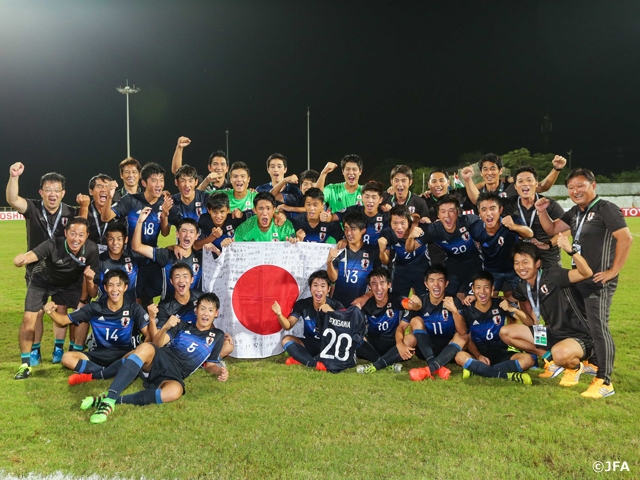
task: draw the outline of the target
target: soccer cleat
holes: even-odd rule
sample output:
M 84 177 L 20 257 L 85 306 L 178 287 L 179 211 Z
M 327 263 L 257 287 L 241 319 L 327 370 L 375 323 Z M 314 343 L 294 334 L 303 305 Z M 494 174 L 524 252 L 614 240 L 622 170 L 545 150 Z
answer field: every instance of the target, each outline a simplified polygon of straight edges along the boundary
M 107 418 L 115 409 L 115 400 L 111 399 L 105 397 L 105 398 L 101 400 L 95 413 L 90 416 L 90 422 L 94 424 L 100 424 L 106 422 Z
M 395 373 L 401 373 L 402 369 L 402 364 L 398 363 L 394 363 L 393 365 L 390 365 L 386 367 L 387 370 L 392 371 Z
M 463 369 L 462 376 L 463 379 L 467 379 L 471 377 L 474 373 L 467 369 Z
M 54 347 L 54 350 L 52 356 L 52 363 L 54 364 L 61 363 L 62 357 L 64 353 L 63 349 L 59 347 Z
M 577 385 L 579 381 L 580 376 L 584 369 L 582 363 L 579 363 L 578 368 L 574 369 L 565 369 L 565 372 L 559 384 L 565 387 L 571 387 Z
M 507 375 L 507 379 L 515 382 L 522 383 L 525 385 L 532 385 L 532 381 L 530 375 L 526 373 L 514 372 L 508 372 Z
M 68 384 L 72 386 L 80 384 L 89 382 L 93 380 L 92 375 L 93 374 L 75 373 L 71 374 L 68 378 Z
M 362 374 L 369 374 L 374 373 L 378 370 L 371 364 L 367 364 L 365 365 L 358 365 L 356 369 L 357 373 Z
M 444 380 L 446 380 L 450 377 L 451 371 L 447 367 L 443 366 L 442 366 L 434 372 L 433 373 L 439 377 Z
M 41 356 L 39 351 L 37 350 L 32 350 L 30 354 L 30 366 L 33 366 L 31 367 L 37 366 L 41 364 Z
M 22 363 L 18 371 L 15 375 L 14 378 L 16 380 L 20 380 L 29 378 L 31 375 L 31 370 L 30 366 L 25 363 Z
M 615 393 L 612 383 L 608 385 L 604 385 L 604 379 L 594 378 L 587 390 L 581 393 L 582 397 L 598 399 L 614 395 Z
M 97 408 L 100 404 L 107 396 L 107 392 L 103 392 L 97 396 L 92 396 L 86 397 L 81 401 L 80 410 L 87 410 L 91 408 Z
M 413 381 L 421 381 L 428 377 L 429 378 L 433 379 L 433 377 L 428 366 L 424 367 L 411 369 L 409 372 L 410 379 Z
M 321 362 L 318 361 L 316 364 L 316 370 L 321 371 L 322 371 L 326 372 L 327 370 L 326 366 Z
M 587 359 L 583 362 L 584 369 L 583 373 L 594 376 L 596 375 L 598 371 L 598 367 L 594 364 L 590 363 Z M 33 365 L 33 360 L 32 358 L 31 365 Z
M 544 359 L 545 364 L 544 368 L 544 372 L 537 376 L 540 378 L 554 378 L 564 371 L 564 367 L 559 366 L 558 364 L 553 361 L 549 362 L 548 360 Z
M 285 361 L 285 365 L 299 365 L 302 363 L 291 357 L 290 357 Z

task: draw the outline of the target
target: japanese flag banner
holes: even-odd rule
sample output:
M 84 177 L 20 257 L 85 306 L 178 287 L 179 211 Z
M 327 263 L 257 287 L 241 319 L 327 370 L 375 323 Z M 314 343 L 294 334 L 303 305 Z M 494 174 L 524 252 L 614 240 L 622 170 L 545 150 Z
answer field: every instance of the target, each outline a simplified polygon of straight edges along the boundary
M 232 356 L 236 358 L 263 358 L 279 354 L 283 351 L 281 340 L 286 334 L 302 336 L 303 322 L 298 322 L 290 332 L 282 330 L 277 317 L 271 308 L 275 300 L 280 304 L 283 315 L 288 316 L 296 300 L 311 296 L 307 282 L 310 275 L 317 270 L 326 269 L 327 256 L 332 245 L 315 243 L 263 242 L 236 242 L 224 248 L 222 254 L 215 260 L 210 252 L 203 251 L 203 272 L 202 289 L 206 292 L 214 292 L 220 299 L 219 317 L 214 322 L 215 326 L 233 337 L 235 346 Z

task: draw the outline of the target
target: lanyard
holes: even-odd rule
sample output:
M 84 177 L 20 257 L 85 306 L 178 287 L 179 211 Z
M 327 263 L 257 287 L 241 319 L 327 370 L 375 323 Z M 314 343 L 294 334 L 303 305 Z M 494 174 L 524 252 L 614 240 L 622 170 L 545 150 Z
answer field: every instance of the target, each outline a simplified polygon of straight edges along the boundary
M 92 212 L 99 236 L 100 240 L 102 240 L 108 224 L 104 223 L 102 230 L 100 227 L 100 221 L 96 210 L 93 204 L 91 204 Z
M 65 244 L 65 249 L 69 256 L 81 266 L 86 266 L 86 263 L 69 251 L 67 243 L 65 239 L 64 246 Z M 83 245 L 81 255 L 84 255 L 85 251 L 85 245 Z
M 60 220 L 62 207 L 60 206 L 58 210 L 58 213 L 55 220 L 52 228 L 50 227 L 47 212 L 44 206 L 44 201 L 42 204 L 42 212 L 47 231 L 50 239 L 54 239 L 54 234 Z
M 537 275 L 536 284 L 536 297 L 537 301 L 534 302 L 532 293 L 531 286 L 528 282 L 526 282 L 527 290 L 527 295 L 530 303 L 532 307 L 537 320 L 540 321 L 540 287 L 539 287 L 542 270 L 540 270 Z
M 523 210 L 521 206 L 521 200 L 519 196 L 517 202 L 517 203 L 521 219 L 522 218 L 526 223 L 526 218 L 524 214 Z M 528 224 L 529 228 L 532 228 L 533 223 L 536 216 L 537 215 L 537 211 L 534 206 L 534 208 L 533 213 Z M 538 195 L 536 192 L 536 201 L 539 199 Z
M 397 201 L 395 193 L 391 198 L 391 203 L 395 206 L 397 205 Z M 409 190 L 407 198 L 404 204 L 402 205 L 407 205 L 412 195 L 412 191 L 411 193 Z M 437 199 L 436 200 L 437 202 Z
M 501 181 L 499 182 L 499 186 L 497 190 L 497 193 L 502 193 L 504 188 L 504 183 L 505 182 Z M 483 193 L 488 192 L 487 187 L 488 186 L 484 185 L 481 191 Z
M 578 225 L 576 232 L 574 236 L 574 243 L 577 243 L 579 239 L 584 222 L 590 209 L 599 201 L 600 201 L 600 197 L 597 197 L 587 208 L 582 219 L 582 222 L 579 222 L 580 218 L 580 213 L 582 212 L 578 212 L 576 216 L 576 225 Z

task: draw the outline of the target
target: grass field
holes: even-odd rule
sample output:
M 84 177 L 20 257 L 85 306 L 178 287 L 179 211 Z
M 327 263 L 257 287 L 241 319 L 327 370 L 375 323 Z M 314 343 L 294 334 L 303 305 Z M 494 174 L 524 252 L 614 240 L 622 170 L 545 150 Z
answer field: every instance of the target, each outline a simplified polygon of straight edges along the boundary
M 50 363 L 52 347 L 51 320 L 45 315 L 44 364 L 35 368 L 33 378 L 19 382 L 12 379 L 19 365 L 18 333 L 24 296 L 24 270 L 12 267 L 12 257 L 26 248 L 23 221 L 0 222 L 0 272 L 0 427 L 0 475 L 51 474 L 58 471 L 69 475 L 132 478 L 377 478 L 543 479 L 596 477 L 592 467 L 595 461 L 627 461 L 630 472 L 599 473 L 610 478 L 640 478 L 640 352 L 634 344 L 640 333 L 640 298 L 635 287 L 640 283 L 640 218 L 628 221 L 635 238 L 632 254 L 621 275 L 610 322 L 617 349 L 613 379 L 616 395 L 596 402 L 579 396 L 593 378 L 585 375 L 576 388 L 559 388 L 557 380 L 535 379 L 533 387 L 476 377 L 462 381 L 460 368 L 454 367 L 450 381 L 411 382 L 406 371 L 421 363 L 411 360 L 400 375 L 384 371 L 367 377 L 350 371 L 334 376 L 298 366 L 286 367 L 284 355 L 259 361 L 229 360 L 230 380 L 223 385 L 200 370 L 186 381 L 187 396 L 172 404 L 144 407 L 120 406 L 105 425 L 90 425 L 89 414 L 78 409 L 81 398 L 103 391 L 107 382 L 94 382 L 71 388 L 66 383 L 69 372 Z M 142 388 L 138 380 L 129 391 Z

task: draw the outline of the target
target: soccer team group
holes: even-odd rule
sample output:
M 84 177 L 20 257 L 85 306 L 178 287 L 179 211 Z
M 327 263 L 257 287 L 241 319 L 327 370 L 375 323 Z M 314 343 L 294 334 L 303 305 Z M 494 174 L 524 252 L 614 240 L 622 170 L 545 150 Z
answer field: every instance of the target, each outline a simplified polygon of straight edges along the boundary
M 19 334 L 21 365 L 14 379 L 28 379 L 40 362 L 44 312 L 53 320 L 55 341 L 52 360 L 75 372 L 68 378 L 71 385 L 97 380 L 114 379 L 106 392 L 82 400 L 81 409 L 96 409 L 90 420 L 102 424 L 119 403 L 142 405 L 175 401 L 184 394 L 184 379 L 201 367 L 224 383 L 230 375 L 223 360 L 234 348 L 233 339 L 213 325 L 221 303 L 215 294 L 201 292 L 203 249 L 218 257 L 224 248 L 239 240 L 331 243 L 325 269 L 313 273 L 308 280 L 311 297 L 298 300 L 289 313 L 276 302 L 271 307 L 285 331 L 302 321 L 303 337 L 285 335 L 281 343 L 289 356 L 286 362 L 336 372 L 356 366 L 356 356 L 372 363 L 357 365 L 357 372 L 367 374 L 387 368 L 400 373 L 401 363 L 417 355 L 426 365 L 409 371 L 412 381 L 450 377 L 449 362 L 463 366 L 463 378 L 474 374 L 532 384 L 527 370 L 544 360 L 543 378 L 562 375 L 560 386 L 576 386 L 582 372 L 595 376 L 584 397 L 601 398 L 615 394 L 611 380 L 615 346 L 608 327 L 610 308 L 619 273 L 628 257 L 633 240 L 619 207 L 597 196 L 594 173 L 581 167 L 570 171 L 565 182 L 574 207 L 565 212 L 555 200 L 540 195 L 554 184 L 567 160 L 556 155 L 551 173 L 541 182 L 534 167 L 523 166 L 504 179 L 502 159 L 490 153 L 477 161 L 482 181 L 475 184 L 473 167 L 461 169 L 462 187 L 451 185 L 448 173 L 437 168 L 429 174 L 428 190 L 421 195 L 411 193 L 412 170 L 404 164 L 392 168 L 388 190 L 377 180 L 359 184 L 364 165 L 359 155 L 345 155 L 340 164 L 345 182 L 325 185 L 326 176 L 339 166 L 330 162 L 322 170 L 287 176 L 287 157 L 273 153 L 265 163 L 272 182 L 250 189 L 250 168 L 240 161 L 229 165 L 225 153 L 217 150 L 209 157 L 207 177 L 201 178 L 194 167 L 183 164 L 183 150 L 192 142 L 186 137 L 179 137 L 171 167 L 179 193 L 165 191 L 165 168 L 154 162 L 143 166 L 131 156 L 119 164 L 123 188 L 107 174 L 97 174 L 89 180 L 89 195 L 77 194 L 77 209 L 63 203 L 66 179 L 58 173 L 47 173 L 40 178 L 40 199 L 25 199 L 19 195 L 19 180 L 26 168 L 22 163 L 12 164 L 6 192 L 8 203 L 26 218 L 28 252 L 14 257 L 16 267 L 26 266 L 25 312 Z M 175 226 L 176 244 L 163 249 L 156 246 L 160 234 L 166 237 Z M 133 394 L 121 394 L 139 376 L 145 388 Z M 563 269 L 560 263 L 560 249 L 572 256 L 572 269 Z M 63 351 L 68 329 L 69 351 Z

